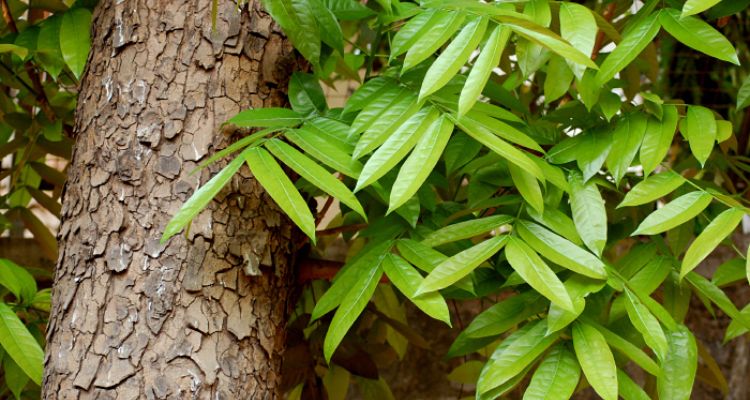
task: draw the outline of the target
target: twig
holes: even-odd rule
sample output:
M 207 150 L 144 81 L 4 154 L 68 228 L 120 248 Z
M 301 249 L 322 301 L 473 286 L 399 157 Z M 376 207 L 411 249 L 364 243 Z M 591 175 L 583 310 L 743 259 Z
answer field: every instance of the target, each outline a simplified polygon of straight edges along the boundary
M 360 224 L 356 224 L 348 225 L 322 230 L 316 232 L 316 236 L 327 236 L 336 235 L 340 233 L 345 232 L 354 231 L 362 229 L 368 226 L 365 222 Z

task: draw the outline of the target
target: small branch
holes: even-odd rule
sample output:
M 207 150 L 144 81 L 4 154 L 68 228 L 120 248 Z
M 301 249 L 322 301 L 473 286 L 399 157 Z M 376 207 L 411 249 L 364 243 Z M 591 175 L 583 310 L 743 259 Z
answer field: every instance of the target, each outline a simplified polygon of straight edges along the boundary
M 594 48 L 591 56 L 592 60 L 596 60 L 601 49 L 603 47 L 605 36 L 604 32 L 600 30 L 597 35 Z M 611 22 L 614 16 L 616 6 L 616 2 L 611 2 L 603 12 L 602 16 L 607 22 Z
M 330 281 L 342 267 L 344 263 L 335 261 L 316 259 L 306 258 L 301 260 L 299 266 L 299 271 L 297 275 L 297 282 L 303 284 L 315 280 L 324 279 Z
M 321 230 L 316 232 L 316 236 L 326 236 L 337 235 L 344 232 L 355 231 L 362 229 L 368 226 L 365 222 L 360 224 L 355 224 L 332 228 Z
M 319 212 L 315 222 L 316 227 L 320 223 L 325 216 L 331 206 L 333 202 L 334 198 L 333 196 L 329 196 L 326 200 L 326 201 L 321 211 Z

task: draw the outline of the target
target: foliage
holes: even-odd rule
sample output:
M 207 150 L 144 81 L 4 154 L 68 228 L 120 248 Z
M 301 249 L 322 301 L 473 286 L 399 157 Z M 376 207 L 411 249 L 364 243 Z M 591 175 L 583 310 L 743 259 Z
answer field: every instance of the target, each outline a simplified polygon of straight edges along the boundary
M 456 339 L 447 356 L 473 355 L 484 363 L 475 375 L 476 399 L 497 398 L 522 383 L 528 386 L 524 398 L 548 398 L 551 393 L 567 396 L 589 385 L 604 399 L 647 397 L 643 389 L 624 371 L 630 360 L 647 374 L 649 395 L 672 399 L 689 398 L 699 361 L 697 340 L 683 323 L 692 293 L 732 318 L 727 341 L 750 330 L 747 312 L 738 310 L 719 286 L 744 279 L 745 253 L 735 247 L 730 237 L 748 210 L 745 195 L 725 178 L 731 151 L 737 150 L 733 123 L 700 104 L 685 104 L 660 90 L 658 76 L 660 44 L 673 41 L 726 62 L 740 64 L 735 48 L 701 13 L 712 19 L 739 12 L 727 2 L 704 0 L 647 1 L 639 8 L 629 2 L 578 3 L 541 0 L 484 3 L 467 0 L 424 0 L 420 3 L 380 0 L 363 5 L 353 0 L 265 0 L 264 5 L 313 68 L 314 74 L 295 74 L 289 89 L 291 109 L 246 109 L 228 122 L 242 128 L 266 127 L 236 149 L 280 208 L 315 242 L 314 216 L 295 187 L 307 196 L 340 200 L 341 215 L 333 220 L 352 255 L 322 296 L 314 296 L 322 283 L 312 284 L 314 307 L 303 298 L 299 312 L 310 315 L 308 338 L 326 331 L 322 350 L 329 367 L 324 379 L 345 364 L 355 332 L 384 325 L 388 343 L 399 353 L 405 338 L 418 342 L 403 319 L 402 299 L 408 299 L 427 314 L 450 324 L 446 300 L 501 299 L 477 316 Z M 363 82 L 341 108 L 327 108 L 318 81 L 358 80 L 363 72 Z M 719 245 L 735 249 L 738 257 L 708 279 L 693 270 Z M 215 178 L 187 202 L 191 206 L 221 183 Z M 737 96 L 738 109 L 750 104 L 747 82 Z M 184 207 L 171 223 L 180 228 L 190 222 Z M 301 175 L 295 182 L 282 173 L 281 164 Z M 236 160 L 225 171 L 237 171 Z M 378 284 L 384 275 L 392 285 Z M 180 229 L 167 230 L 165 240 Z
M 70 156 L 72 144 L 71 136 L 76 99 L 78 79 L 82 74 L 89 51 L 90 4 L 55 1 L 34 1 L 0 0 L 4 17 L 0 24 L 0 159 L 11 161 L 0 172 L 3 188 L 0 198 L 0 233 L 5 233 L 11 240 L 22 239 L 24 230 L 30 231 L 44 256 L 52 262 L 57 259 L 57 245 L 55 235 L 39 216 L 45 214 L 59 220 L 61 209 L 59 200 L 66 177 L 60 168 Z M 0 259 L 0 355 L 3 377 L 0 381 L 0 398 L 38 398 L 42 375 L 44 337 L 43 333 L 49 310 L 50 288 L 39 288 L 35 278 L 49 282 L 51 271 L 38 268 L 25 268 L 5 259 Z

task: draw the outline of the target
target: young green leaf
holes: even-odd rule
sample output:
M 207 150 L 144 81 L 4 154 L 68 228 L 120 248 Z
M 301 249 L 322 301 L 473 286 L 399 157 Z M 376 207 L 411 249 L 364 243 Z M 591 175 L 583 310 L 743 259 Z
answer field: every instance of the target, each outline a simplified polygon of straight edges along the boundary
M 447 145 L 443 155 L 443 160 L 445 164 L 447 174 L 451 175 L 468 162 L 474 159 L 482 148 L 481 144 L 466 134 L 458 130 L 452 137 Z
M 635 328 L 642 334 L 647 345 L 652 349 L 659 359 L 664 360 L 668 349 L 667 341 L 661 326 L 657 320 L 650 312 L 630 290 L 625 287 L 626 308 L 629 318 Z
M 293 110 L 285 108 L 259 108 L 255 109 L 250 109 L 242 111 L 227 121 L 227 123 L 235 125 L 239 127 L 273 127 L 277 128 L 286 127 L 291 127 L 297 125 L 302 122 L 302 116 Z
M 426 72 L 419 94 L 420 101 L 429 95 L 435 92 L 447 84 L 466 62 L 481 40 L 487 27 L 488 20 L 485 16 L 471 20 L 464 27 L 454 39 L 445 49 Z
M 510 237 L 508 243 L 505 254 L 511 266 L 523 279 L 529 285 L 552 302 L 557 304 L 562 308 L 569 311 L 575 311 L 571 298 L 562 282 L 549 267 L 526 243 L 515 237 Z
M 624 372 L 620 369 L 617 370 L 618 384 L 618 391 L 620 396 L 625 400 L 651 400 L 647 393 Z
M 362 170 L 362 165 L 359 161 L 353 160 L 343 147 L 332 141 L 318 134 L 316 131 L 304 127 L 299 129 L 287 131 L 285 137 L 298 146 L 308 154 L 337 171 L 347 176 L 357 178 Z
M 501 235 L 492 237 L 449 258 L 438 265 L 432 270 L 419 287 L 416 293 L 417 296 L 426 293 L 442 289 L 451 285 L 470 273 L 481 264 L 501 250 L 508 241 L 508 235 Z
M 745 328 L 750 329 L 750 319 L 739 311 L 727 294 L 712 283 L 702 276 L 694 272 L 690 272 L 685 276 L 685 280 L 696 289 L 696 293 L 703 297 L 708 299 L 719 307 L 722 311 L 736 322 L 744 326 Z
M 430 233 L 425 236 L 421 243 L 427 246 L 432 247 L 464 239 L 468 239 L 491 231 L 509 223 L 513 220 L 513 217 L 505 215 L 494 215 L 487 217 L 474 219 L 446 226 Z
M 738 111 L 747 107 L 750 106 L 750 76 L 747 76 L 743 82 L 738 92 L 737 97 L 737 101 L 736 106 Z
M 546 303 L 536 292 L 528 291 L 505 299 L 485 310 L 475 317 L 462 333 L 470 338 L 474 338 L 493 337 L 502 334 L 527 319 L 532 315 L 539 313 L 546 307 Z
M 607 217 L 604 202 L 597 187 L 593 182 L 583 183 L 582 178 L 579 173 L 571 173 L 569 178 L 571 187 L 570 199 L 573 218 L 576 228 L 587 247 L 596 254 L 601 256 L 607 241 Z
M 352 155 L 353 159 L 358 159 L 371 152 L 386 141 L 391 135 L 395 131 L 410 118 L 419 111 L 421 106 L 416 101 L 416 96 L 402 93 L 401 97 L 388 105 L 366 129 L 357 142 Z M 368 112 L 371 108 L 367 107 L 362 113 Z
M 546 400 L 569 399 L 572 395 L 580 379 L 581 373 L 581 369 L 579 364 L 573 353 L 563 344 L 557 344 L 548 354 L 536 370 L 532 377 L 528 387 L 524 393 L 523 400 Z
M 381 115 L 388 110 L 395 104 L 402 103 L 401 109 L 410 104 L 410 95 L 404 88 L 396 87 L 388 87 L 381 93 L 377 93 L 372 100 L 367 103 L 357 115 L 351 124 L 349 136 L 355 136 L 365 131 L 378 120 Z
M 598 69 L 598 67 L 591 59 L 591 58 L 572 46 L 562 38 L 552 31 L 534 23 L 517 17 L 508 16 L 506 17 L 498 17 L 501 21 L 510 27 L 513 31 L 531 41 L 536 43 L 565 58 L 580 65 L 594 69 Z
M 37 286 L 35 281 L 33 275 L 24 268 L 16 264 L 12 261 L 8 259 L 0 258 L 0 285 L 7 289 L 22 303 L 28 304 L 32 302 L 37 292 Z
M 555 208 L 547 207 L 542 214 L 538 214 L 532 209 L 527 210 L 528 215 L 538 223 L 545 226 L 564 238 L 578 246 L 584 244 L 578 233 L 572 219 L 565 213 Z
M 689 16 L 700 13 L 712 7 L 720 2 L 722 0 L 687 0 L 684 5 L 682 11 L 681 17 Z
M 717 216 L 701 233 L 690 246 L 687 251 L 683 260 L 680 273 L 681 278 L 694 269 L 704 259 L 728 236 L 732 233 L 745 215 L 745 210 L 736 208 L 730 208 Z
M 525 153 L 504 141 L 483 127 L 476 125 L 467 125 L 459 122 L 458 125 L 463 131 L 473 138 L 487 147 L 491 150 L 505 159 L 531 174 L 544 183 L 544 174 L 536 163 Z
M 702 191 L 695 191 L 679 197 L 652 213 L 642 221 L 632 236 L 639 235 L 654 235 L 664 232 L 680 225 L 695 217 L 707 207 L 713 198 L 710 194 Z
M 627 171 L 636 155 L 639 149 L 645 134 L 647 123 L 646 116 L 642 113 L 635 113 L 621 119 L 615 129 L 611 139 L 612 147 L 616 151 L 610 151 L 607 157 L 606 162 L 607 166 L 611 173 L 616 185 L 620 185 L 618 184 Z
M 479 110 L 481 107 L 475 105 L 474 109 L 470 110 L 464 117 L 458 118 L 461 123 L 468 126 L 480 126 L 504 139 L 530 149 L 543 153 L 544 151 L 534 139 L 525 133 L 509 124 L 502 121 Z
M 241 167 L 244 160 L 242 156 L 238 156 L 211 179 L 195 191 L 172 218 L 164 229 L 161 241 L 163 243 L 179 232 L 192 221 L 195 216 L 207 206 L 232 177 Z
M 65 64 L 60 47 L 60 30 L 62 23 L 62 15 L 56 14 L 45 19 L 40 25 L 40 30 L 37 40 L 36 57 L 44 70 L 48 72 L 52 77 L 56 79 L 64 67 Z M 26 54 L 18 54 L 20 58 L 25 58 Z M 14 46 L 12 45 L 2 45 L 5 46 Z
M 454 12 L 449 20 L 445 21 L 444 25 L 436 25 L 426 32 L 422 33 L 418 40 L 410 47 L 405 56 L 402 68 L 402 74 L 431 56 L 460 28 L 465 18 L 464 12 Z
M 703 166 L 710 155 L 713 149 L 716 138 L 717 128 L 715 119 L 713 113 L 710 109 L 700 106 L 690 106 L 687 110 L 687 116 L 685 120 L 685 134 L 688 139 L 692 153 L 701 164 Z
M 558 99 L 568 92 L 572 81 L 574 77 L 573 71 L 569 67 L 565 59 L 557 55 L 553 55 L 547 65 L 546 76 L 544 83 L 544 98 L 546 105 Z
M 363 275 L 365 275 L 372 265 L 379 265 L 390 251 L 393 245 L 393 241 L 387 240 L 385 241 L 368 243 L 360 252 L 346 263 L 346 264 L 336 275 L 331 286 L 316 303 L 311 315 L 311 321 L 314 321 L 333 310 L 340 305 L 352 286 L 363 279 Z
M 544 200 L 541 188 L 536 178 L 522 169 L 511 163 L 509 163 L 508 168 L 515 187 L 519 192 L 526 202 L 538 212 L 542 213 L 544 209 Z
M 635 185 L 625 196 L 623 200 L 617 207 L 635 206 L 644 204 L 655 201 L 671 193 L 682 185 L 686 180 L 680 175 L 672 171 L 666 171 L 647 178 Z
M 484 367 L 477 383 L 477 393 L 486 393 L 510 380 L 521 372 L 557 340 L 558 334 L 546 335 L 546 323 L 542 321 L 530 323 L 507 338 L 498 346 Z
M 611 348 L 612 348 L 625 355 L 645 371 L 654 376 L 658 376 L 660 369 L 656 362 L 652 359 L 638 347 L 627 340 L 618 335 L 593 321 L 583 317 L 586 323 L 596 328 L 604 337 Z
M 588 381 L 597 394 L 605 400 L 616 400 L 618 391 L 617 376 L 617 371 L 614 357 L 604 336 L 594 327 L 584 322 L 576 321 L 572 328 L 573 343 L 576 356 Z
M 730 41 L 718 31 L 699 18 L 691 16 L 682 16 L 679 10 L 669 8 L 665 8 L 659 14 L 659 20 L 664 29 L 685 45 L 715 58 L 733 63 L 739 65 L 740 63 L 735 50 Z
M 598 30 L 596 21 L 590 9 L 580 4 L 561 2 L 559 10 L 560 30 L 562 38 L 566 40 L 575 48 L 585 55 L 590 57 L 595 45 Z M 572 70 L 580 80 L 583 76 L 584 69 L 580 65 L 569 63 Z
M 431 30 L 436 26 L 443 26 L 448 23 L 455 12 L 444 10 L 428 10 L 419 13 L 400 28 L 391 41 L 391 52 L 390 59 L 392 60 L 402 54 L 407 52 L 420 37 L 425 33 Z
M 326 170 L 303 154 L 296 150 L 291 146 L 280 140 L 276 139 L 272 139 L 264 143 L 265 147 L 277 158 L 311 183 L 325 192 L 338 199 L 343 203 L 359 214 L 366 220 L 367 216 L 357 198 L 341 181 L 333 176 Z
M 679 119 L 677 108 L 673 105 L 662 105 L 663 115 L 661 121 L 654 118 L 649 118 L 640 151 L 640 161 L 644 171 L 644 176 L 648 176 L 662 161 L 666 156 L 672 143 Z
M 272 156 L 264 149 L 255 147 L 242 152 L 243 157 L 254 176 L 274 201 L 306 235 L 315 243 L 315 220 L 307 204 L 284 172 Z
M 38 342 L 34 338 L 23 323 L 16 314 L 7 304 L 0 302 L 0 344 L 5 351 L 7 355 L 11 357 L 21 369 L 28 376 L 39 386 L 42 380 L 44 353 Z
M 424 108 L 415 114 L 392 134 L 388 138 L 382 146 L 378 148 L 365 164 L 360 175 L 355 188 L 355 192 L 367 186 L 376 181 L 393 168 L 398 162 L 402 160 L 415 145 L 429 127 L 435 122 L 439 114 L 437 110 L 433 108 Z
M 87 61 L 91 45 L 89 32 L 91 24 L 91 13 L 87 8 L 77 7 L 68 10 L 63 14 L 59 36 L 61 53 L 64 60 L 76 78 L 80 79 Z
M 434 122 L 421 137 L 411 154 L 402 166 L 391 190 L 388 213 L 398 208 L 413 196 L 425 181 L 437 163 L 450 137 L 454 127 L 453 123 L 444 116 Z
M 439 292 L 430 292 L 416 297 L 415 293 L 423 281 L 421 274 L 402 258 L 393 254 L 388 254 L 382 262 L 382 268 L 392 283 L 421 310 L 431 317 L 442 321 L 451 326 L 450 315 L 447 304 Z
M 357 281 L 355 281 L 341 301 L 346 306 L 338 308 L 330 324 L 324 340 L 323 349 L 325 359 L 329 363 L 334 352 L 348 331 L 365 308 L 375 291 L 383 273 L 380 261 L 379 263 L 367 265 L 366 270 Z M 382 262 L 383 258 L 378 259 Z
M 601 85 L 605 84 L 613 78 L 619 72 L 627 66 L 645 49 L 647 45 L 653 41 L 660 29 L 659 14 L 656 13 L 638 21 L 629 30 L 611 53 L 606 58 L 599 69 L 596 78 L 597 82 Z
M 488 81 L 493 69 L 498 66 L 502 54 L 510 36 L 511 30 L 507 27 L 503 25 L 497 25 L 492 32 L 476 60 L 467 78 L 459 98 L 458 107 L 458 117 L 466 114 L 473 106 L 481 94 Z
M 565 310 L 554 303 L 551 304 L 548 312 L 548 332 L 553 332 L 561 330 L 577 319 L 584 310 L 586 303 L 585 299 L 590 293 L 599 291 L 604 287 L 605 282 L 578 275 L 573 275 L 566 280 L 564 284 L 573 302 L 574 310 L 570 311 Z
M 684 325 L 679 325 L 677 330 L 666 333 L 669 348 L 665 358 L 662 363 L 661 372 L 657 378 L 657 391 L 660 399 L 664 399 L 685 400 L 690 399 L 693 385 L 695 379 L 697 368 L 697 347 L 695 339 L 688 329 Z
M 515 228 L 519 234 L 532 248 L 551 261 L 561 266 L 588 277 L 596 279 L 606 279 L 607 275 L 604 264 L 600 260 L 590 253 L 582 249 L 573 243 L 541 226 L 528 221 L 521 220 L 516 223 Z

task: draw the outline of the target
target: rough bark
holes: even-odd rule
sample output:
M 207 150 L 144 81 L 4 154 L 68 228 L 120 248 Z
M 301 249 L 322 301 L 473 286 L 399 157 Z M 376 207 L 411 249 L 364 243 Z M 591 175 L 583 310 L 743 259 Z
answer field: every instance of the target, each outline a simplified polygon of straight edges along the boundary
M 286 318 L 289 311 L 294 241 L 298 235 L 244 166 L 211 205 L 193 221 L 189 234 L 174 237 L 165 245 L 158 244 L 165 225 L 199 184 L 206 182 L 225 162 L 193 175 L 189 173 L 215 149 L 224 147 L 232 138 L 219 132 L 221 123 L 243 108 L 277 106 L 286 102 L 285 90 L 289 72 L 298 66 L 292 49 L 257 1 L 251 1 L 238 12 L 236 3 L 220 1 L 215 31 L 211 28 L 211 0 L 100 1 L 93 20 L 91 57 L 81 87 L 76 119 L 76 143 L 63 202 L 60 255 L 57 266 L 45 364 L 44 397 L 51 399 L 88 398 L 134 399 L 139 398 L 260 399 L 277 398 Z M 248 263 L 261 266 L 262 276 L 248 277 L 241 270 Z

